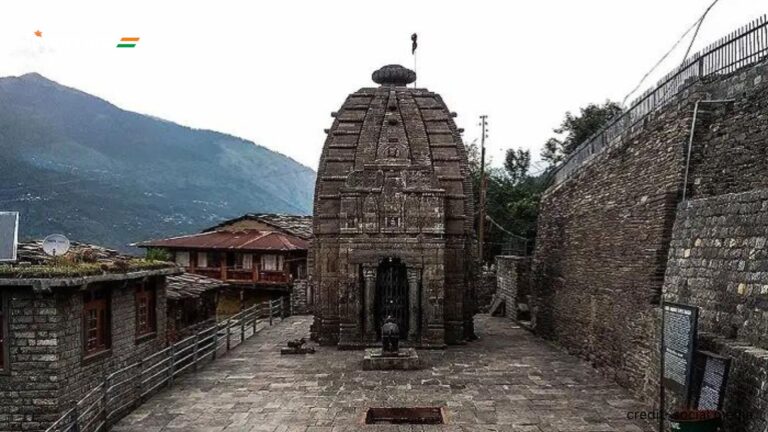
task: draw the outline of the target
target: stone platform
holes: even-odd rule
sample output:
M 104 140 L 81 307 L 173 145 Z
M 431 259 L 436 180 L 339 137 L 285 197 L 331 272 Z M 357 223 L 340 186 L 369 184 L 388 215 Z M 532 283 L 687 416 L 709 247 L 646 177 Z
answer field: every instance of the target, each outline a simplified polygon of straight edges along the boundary
M 382 348 L 371 348 L 366 350 L 362 363 L 363 370 L 414 370 L 419 369 L 421 365 L 419 359 L 417 352 L 414 348 L 404 348 L 400 350 L 397 356 L 387 355 L 382 355 Z
M 481 315 L 476 317 L 476 331 L 480 339 L 461 346 L 451 346 L 444 350 L 424 350 L 417 353 L 430 367 L 413 371 L 362 371 L 360 365 L 362 352 L 340 351 L 333 347 L 319 347 L 313 356 L 284 356 L 279 352 L 285 341 L 308 336 L 311 316 L 290 317 L 276 326 L 265 330 L 197 372 L 180 376 L 173 387 L 163 390 L 112 427 L 112 432 L 262 432 L 443 431 L 552 432 L 574 431 L 627 432 L 651 432 L 653 426 L 633 419 L 650 408 L 634 400 L 623 390 L 603 377 L 587 364 L 523 330 L 507 319 Z M 370 407 L 442 407 L 445 414 L 446 425 L 363 425 L 366 412 Z

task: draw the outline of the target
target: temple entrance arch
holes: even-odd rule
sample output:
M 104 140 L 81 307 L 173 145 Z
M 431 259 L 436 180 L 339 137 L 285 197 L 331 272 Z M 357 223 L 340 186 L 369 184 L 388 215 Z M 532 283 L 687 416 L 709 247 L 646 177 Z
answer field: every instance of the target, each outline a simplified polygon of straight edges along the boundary
M 395 320 L 400 330 L 401 339 L 407 338 L 409 331 L 410 312 L 409 307 L 409 288 L 407 266 L 398 258 L 390 257 L 382 260 L 377 269 L 375 296 L 375 317 L 377 338 L 380 338 L 380 330 L 386 318 L 391 315 Z

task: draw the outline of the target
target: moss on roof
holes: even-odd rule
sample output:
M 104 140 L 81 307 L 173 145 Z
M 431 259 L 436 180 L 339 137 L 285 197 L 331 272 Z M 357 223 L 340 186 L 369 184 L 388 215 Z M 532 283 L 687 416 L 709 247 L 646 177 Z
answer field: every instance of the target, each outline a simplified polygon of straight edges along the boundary
M 139 271 L 157 270 L 177 267 L 174 263 L 159 261 L 151 261 L 137 258 L 107 263 L 94 263 L 57 261 L 43 264 L 17 265 L 0 265 L 0 278 L 23 279 L 71 278 L 111 274 L 129 273 Z

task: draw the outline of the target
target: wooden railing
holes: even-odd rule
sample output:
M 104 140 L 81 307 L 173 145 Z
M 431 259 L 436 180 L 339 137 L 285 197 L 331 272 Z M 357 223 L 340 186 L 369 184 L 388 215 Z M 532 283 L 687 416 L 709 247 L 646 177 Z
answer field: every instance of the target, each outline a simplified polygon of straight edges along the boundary
M 175 379 L 190 370 L 197 371 L 203 364 L 208 363 L 223 355 L 263 329 L 274 324 L 276 320 L 284 317 L 287 309 L 282 298 L 257 304 L 169 346 L 166 348 L 114 372 L 109 375 L 48 428 L 45 432 L 88 432 L 105 431 L 122 417 L 140 405 L 160 388 L 173 385 Z
M 205 268 L 186 268 L 191 273 L 198 274 L 204 276 L 227 281 L 257 282 L 266 283 L 289 283 L 291 280 L 290 274 L 284 271 L 277 271 L 261 270 L 257 268 L 249 269 L 234 267 L 207 267 Z

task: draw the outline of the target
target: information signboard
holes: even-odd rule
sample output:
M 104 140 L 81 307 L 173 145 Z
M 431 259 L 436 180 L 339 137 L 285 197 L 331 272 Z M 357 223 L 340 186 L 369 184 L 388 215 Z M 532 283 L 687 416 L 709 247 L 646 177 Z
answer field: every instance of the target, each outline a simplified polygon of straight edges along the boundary
M 677 392 L 687 400 L 689 393 L 697 331 L 698 307 L 665 302 L 663 306 L 663 330 L 662 337 L 663 383 L 665 387 Z
M 696 356 L 696 370 L 694 376 L 694 391 L 696 408 L 700 410 L 721 410 L 725 394 L 727 379 L 730 367 L 730 359 L 707 351 L 697 351 Z

